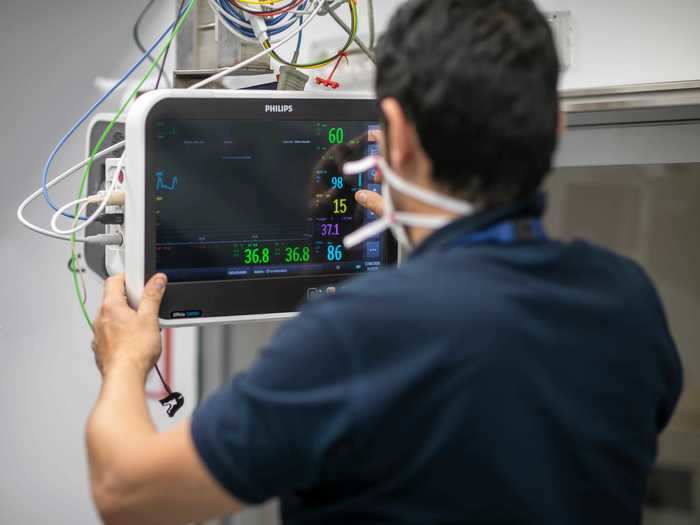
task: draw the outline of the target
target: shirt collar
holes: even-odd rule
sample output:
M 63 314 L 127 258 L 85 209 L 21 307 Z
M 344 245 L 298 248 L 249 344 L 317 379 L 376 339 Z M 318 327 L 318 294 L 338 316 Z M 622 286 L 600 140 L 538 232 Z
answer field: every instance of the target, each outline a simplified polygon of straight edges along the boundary
M 511 205 L 485 210 L 454 221 L 431 235 L 413 251 L 412 257 L 438 249 L 458 237 L 483 230 L 502 222 L 524 217 L 542 218 L 546 207 L 546 198 L 543 192 L 537 192 L 525 198 L 517 201 Z

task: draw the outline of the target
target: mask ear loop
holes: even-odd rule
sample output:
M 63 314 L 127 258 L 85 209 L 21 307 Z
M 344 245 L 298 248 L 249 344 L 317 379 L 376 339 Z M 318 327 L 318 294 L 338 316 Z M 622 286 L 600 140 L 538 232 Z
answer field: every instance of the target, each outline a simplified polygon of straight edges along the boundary
M 465 201 L 424 189 L 409 182 L 400 177 L 391 169 L 383 158 L 379 157 L 372 159 L 381 170 L 384 181 L 401 193 L 434 207 L 443 209 L 449 212 L 461 215 L 468 215 L 474 213 L 475 209 L 473 205 Z
M 383 217 L 357 230 L 344 238 L 343 243 L 346 249 L 351 249 L 390 228 L 399 245 L 409 251 L 413 250 L 413 244 L 409 237 L 406 226 L 422 227 L 432 229 L 440 229 L 452 221 L 451 217 L 439 216 L 427 216 L 420 214 L 396 211 L 391 195 L 392 187 L 397 191 L 425 203 L 459 215 L 470 215 L 475 209 L 470 203 L 418 187 L 406 181 L 394 173 L 382 157 L 368 157 L 359 161 L 349 162 L 343 166 L 343 170 L 346 175 L 352 175 L 365 172 L 375 168 L 381 171 L 383 177 L 382 192 L 385 202 L 385 212 Z
M 386 217 L 382 217 L 362 227 L 343 238 L 343 243 L 346 249 L 351 249 L 382 233 L 388 229 L 390 225 Z
M 391 194 L 389 179 L 385 178 L 382 187 L 382 194 L 384 198 L 385 215 L 388 225 L 392 232 L 398 243 L 408 251 L 412 251 L 414 247 L 410 239 L 404 226 L 399 223 Z M 385 170 L 380 166 L 384 177 Z

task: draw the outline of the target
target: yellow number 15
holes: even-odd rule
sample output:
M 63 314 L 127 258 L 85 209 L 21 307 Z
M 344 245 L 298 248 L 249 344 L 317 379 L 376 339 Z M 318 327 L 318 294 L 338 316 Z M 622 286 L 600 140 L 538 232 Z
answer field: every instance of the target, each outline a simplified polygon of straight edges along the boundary
M 337 215 L 338 214 L 344 214 L 348 212 L 348 208 L 347 199 L 343 198 L 344 199 L 334 199 L 333 202 L 334 209 L 333 213 Z

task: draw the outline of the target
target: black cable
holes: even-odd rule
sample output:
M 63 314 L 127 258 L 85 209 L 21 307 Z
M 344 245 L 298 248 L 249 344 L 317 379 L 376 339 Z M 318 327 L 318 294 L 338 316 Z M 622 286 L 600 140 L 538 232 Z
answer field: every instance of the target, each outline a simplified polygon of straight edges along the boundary
M 168 394 L 169 395 L 173 394 L 171 389 L 165 380 L 161 372 L 157 363 L 156 362 L 155 369 L 156 371 L 164 388 Z
M 135 44 L 140 51 L 148 56 L 149 61 L 153 64 L 155 63 L 155 58 L 149 53 L 147 51 L 140 38 L 139 31 L 140 26 L 147 13 L 149 12 L 156 0 L 149 0 L 149 1 L 141 12 L 136 20 L 132 29 L 132 36 Z M 170 83 L 166 76 L 166 85 L 170 88 Z M 179 18 L 181 9 L 178 12 L 178 18 Z

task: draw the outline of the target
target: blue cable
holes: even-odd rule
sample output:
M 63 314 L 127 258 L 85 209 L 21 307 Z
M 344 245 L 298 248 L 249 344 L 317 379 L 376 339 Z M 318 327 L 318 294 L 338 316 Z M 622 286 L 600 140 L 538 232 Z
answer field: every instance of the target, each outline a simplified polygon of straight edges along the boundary
M 43 169 L 42 182 L 42 190 L 44 198 L 49 206 L 55 211 L 59 211 L 57 205 L 52 201 L 47 188 L 49 171 L 56 156 L 61 149 L 74 133 L 94 112 L 108 98 L 120 87 L 160 44 L 168 35 L 177 22 L 173 22 L 168 27 L 158 38 L 155 42 L 146 52 L 124 75 L 121 79 L 90 108 L 66 134 L 55 147 L 49 157 Z M 74 219 L 73 215 L 65 211 L 62 215 L 70 219 Z M 187 9 L 193 0 L 190 0 L 181 12 L 181 16 Z M 80 216 L 79 220 L 86 220 L 88 216 Z
M 244 17 L 225 0 L 217 0 L 217 2 L 222 8 L 225 11 L 233 17 L 243 23 L 249 23 Z M 255 38 L 255 34 L 252 30 L 237 23 L 227 18 L 222 19 L 232 28 L 241 34 L 249 38 Z M 292 12 L 288 12 L 273 18 L 265 18 L 266 26 L 270 26 L 280 22 L 287 18 L 291 18 L 295 19 L 299 17 L 298 13 Z M 273 36 L 282 33 L 292 27 L 297 21 L 292 19 L 288 24 L 268 31 L 268 35 Z M 306 1 L 298 7 L 302 9 L 306 7 Z

